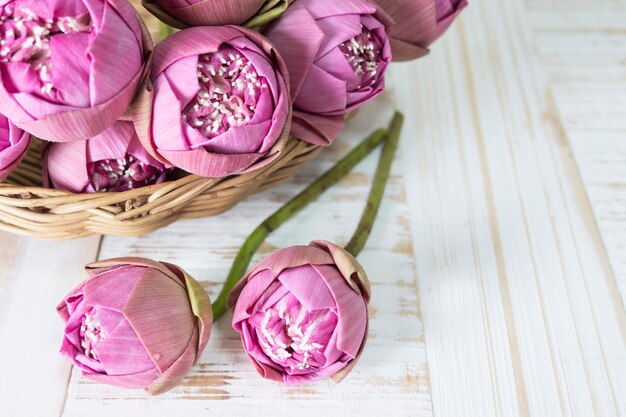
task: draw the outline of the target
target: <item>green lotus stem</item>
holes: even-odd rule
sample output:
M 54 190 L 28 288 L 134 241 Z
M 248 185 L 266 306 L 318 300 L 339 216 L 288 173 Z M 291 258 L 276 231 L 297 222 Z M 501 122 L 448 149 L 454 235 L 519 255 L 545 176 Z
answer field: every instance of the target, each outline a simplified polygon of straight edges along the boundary
M 160 22 L 159 29 L 159 33 L 161 41 L 165 39 L 169 36 L 174 32 L 174 28 L 166 24 L 167 23 Z
M 399 142 L 400 134 L 404 119 L 402 113 L 396 112 L 390 126 L 388 138 L 383 148 L 367 203 L 358 226 L 354 234 L 349 243 L 345 246 L 345 250 L 357 257 L 364 247 L 370 235 L 379 210 L 390 173 L 391 168 Z
M 246 27 L 252 29 L 256 29 L 266 25 L 272 21 L 278 18 L 287 8 L 289 6 L 290 0 L 269 0 L 257 13 L 257 14 L 242 25 Z
M 227 311 L 227 299 L 231 290 L 247 271 L 248 267 L 253 256 L 269 234 L 317 198 L 325 191 L 343 178 L 360 162 L 366 157 L 380 144 L 386 139 L 388 132 L 384 129 L 379 129 L 372 134 L 333 167 L 303 191 L 288 202 L 259 225 L 246 240 L 236 257 L 226 280 L 220 293 L 212 306 L 214 319 L 216 321 Z

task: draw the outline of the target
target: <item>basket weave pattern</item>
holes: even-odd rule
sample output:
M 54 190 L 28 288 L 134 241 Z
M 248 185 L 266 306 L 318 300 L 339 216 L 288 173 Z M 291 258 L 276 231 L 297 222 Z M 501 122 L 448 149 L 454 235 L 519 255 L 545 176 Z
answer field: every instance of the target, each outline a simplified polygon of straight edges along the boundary
M 74 194 L 58 190 L 41 187 L 41 142 L 34 140 L 25 159 L 4 183 L 0 184 L 0 229 L 19 234 L 54 240 L 72 239 L 96 233 L 109 235 L 128 236 L 142 235 L 163 227 L 181 218 L 194 218 L 216 215 L 228 210 L 250 194 L 264 190 L 293 177 L 305 163 L 317 155 L 320 148 L 291 137 L 280 156 L 273 162 L 254 172 L 223 178 L 213 179 L 190 175 L 177 180 L 128 191 L 115 193 Z

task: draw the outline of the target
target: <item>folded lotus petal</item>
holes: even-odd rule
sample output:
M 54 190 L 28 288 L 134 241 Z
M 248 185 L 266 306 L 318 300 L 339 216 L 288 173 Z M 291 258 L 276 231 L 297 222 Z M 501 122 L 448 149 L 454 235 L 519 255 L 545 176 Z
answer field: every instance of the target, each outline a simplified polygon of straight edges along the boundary
M 183 270 L 174 265 L 156 262 L 140 258 L 120 258 L 96 263 L 86 266 L 91 278 L 71 292 L 57 308 L 66 325 L 61 353 L 71 359 L 73 363 L 82 369 L 85 376 L 93 380 L 124 387 L 145 389 L 149 393 L 155 395 L 172 388 L 182 380 L 207 344 L 211 332 L 212 316 L 210 300 L 200 285 Z
M 229 307 L 235 307 L 233 315 L 233 323 L 238 323 L 252 316 L 257 311 L 254 307 L 258 304 L 263 304 L 263 301 L 273 294 L 273 291 L 267 296 L 269 286 L 275 281 L 275 274 L 269 269 L 265 269 L 252 274 L 248 274 L 238 282 L 229 295 Z
M 327 283 L 322 277 L 315 266 L 308 265 L 304 265 L 299 267 L 291 268 L 285 270 L 279 275 L 278 279 L 287 290 L 296 297 L 305 308 L 309 312 L 322 309 L 333 309 L 337 308 L 336 300 L 331 292 Z
M 189 339 L 187 347 L 174 363 L 165 370 L 146 390 L 151 395 L 159 395 L 170 390 L 180 384 L 196 361 L 198 356 L 199 330 L 196 326 L 193 330 L 192 337 Z
M 93 348 L 94 353 L 102 367 L 108 375 L 120 375 L 139 374 L 154 369 L 155 365 L 136 333 L 121 313 L 118 313 L 122 318 L 117 326 L 113 331 L 107 333 L 106 337 Z M 136 388 L 145 388 L 148 384 L 144 384 Z
M 337 347 L 352 358 L 356 358 L 364 337 L 367 318 L 367 307 L 362 297 L 346 284 L 345 278 L 341 275 L 337 268 L 327 265 L 314 265 L 313 267 L 319 274 L 325 282 L 328 288 L 334 297 L 338 315 L 340 319 L 337 324 L 338 334 Z
M 322 249 L 330 254 L 333 259 L 334 263 L 341 272 L 342 275 L 353 290 L 361 295 L 368 304 L 371 297 L 371 285 L 365 271 L 360 263 L 355 259 L 353 255 L 348 252 L 344 249 L 330 242 L 322 240 L 317 240 L 310 243 L 310 246 Z
M 245 350 L 258 372 L 266 378 L 296 385 L 328 377 L 339 379 L 347 374 L 346 369 L 350 369 L 363 350 L 367 329 L 367 303 L 369 299 L 369 288 L 360 289 L 368 285 L 362 267 L 344 250 L 328 242 L 318 241 L 308 246 L 297 246 L 277 251 L 260 262 L 240 280 L 229 296 L 228 305 L 234 306 L 233 327 L 240 335 Z
M 467 5 L 467 0 L 373 0 L 386 11 L 395 22 L 390 31 L 391 44 L 394 61 L 405 61 L 422 57 L 428 53 L 428 47 L 443 34 L 458 15 Z
M 55 143 L 48 145 L 44 157 L 43 165 L 44 183 L 55 188 L 77 193 L 86 192 L 119 191 L 125 191 L 159 183 L 165 179 L 167 171 L 163 165 L 148 155 L 146 150 L 142 148 L 132 122 L 118 121 L 103 133 L 86 141 L 65 143 Z
M 200 332 L 197 343 L 196 355 L 196 361 L 205 348 L 209 340 L 213 323 L 213 315 L 211 302 L 206 292 L 196 280 L 183 270 L 177 266 L 169 263 L 161 262 L 184 283 L 190 300 L 192 311 L 198 319 L 198 327 Z
M 0 183 L 15 169 L 26 155 L 31 138 L 30 134 L 27 133 L 18 128 L 2 115 L 0 115 Z
M 130 324 L 140 336 L 147 352 L 149 353 L 159 370 L 163 372 L 178 358 L 184 353 L 188 346 L 190 337 L 196 327 L 195 317 L 190 309 L 187 292 L 178 284 L 154 269 L 146 269 L 126 303 L 123 310 Z
M 294 111 L 291 132 L 293 136 L 306 142 L 325 147 L 330 146 L 338 136 L 342 130 L 345 124 L 345 116 L 322 116 L 304 112 Z
M 264 32 L 284 57 L 287 66 L 294 75 L 292 97 L 294 110 L 293 135 L 302 140 L 325 147 L 335 141 L 343 124 L 343 115 L 361 106 L 381 93 L 384 88 L 384 75 L 391 58 L 391 48 L 384 29 L 391 24 L 390 17 L 369 0 L 349 0 L 338 2 L 322 2 L 314 0 L 298 0 L 275 22 L 270 25 Z
M 151 83 L 146 83 L 133 107 L 138 136 L 147 151 L 158 160 L 204 177 L 221 177 L 248 172 L 266 165 L 278 157 L 288 138 L 291 114 L 288 84 L 285 77 L 287 69 L 269 41 L 257 33 L 243 28 L 225 26 L 191 28 L 170 36 L 156 48 Z
M 119 86 L 125 86 L 131 83 L 135 74 L 141 71 L 144 59 L 137 51 L 142 49 L 141 29 L 134 10 L 127 7 L 116 7 L 115 2 L 109 6 L 97 1 L 91 0 L 90 4 L 97 4 L 101 7 L 104 6 L 101 15 L 93 14 L 95 23 L 100 29 L 88 49 L 91 67 L 90 76 L 91 85 L 89 90 L 92 105 L 98 105 L 112 99 L 119 91 Z M 102 82 L 101 79 L 108 79 L 110 82 Z M 115 45 L 114 49 L 110 45 Z
M 63 72 L 53 72 L 51 75 L 51 81 L 55 88 L 54 93 L 54 101 L 68 106 L 80 108 L 85 108 L 90 107 L 91 103 L 90 96 L 90 87 L 89 83 L 90 75 L 89 63 L 84 59 L 85 51 L 89 48 L 90 36 L 88 33 L 71 33 L 63 35 L 55 36 L 50 40 L 50 68 L 63 68 Z M 45 114 L 37 114 L 36 117 L 45 117 Z M 44 111 L 49 111 L 49 106 L 45 106 L 48 107 Z M 35 91 L 28 91 L 32 94 Z
M 44 156 L 43 180 L 44 186 L 62 190 L 80 192 L 88 187 L 90 179 L 87 170 L 87 143 L 83 141 L 64 143 L 63 146 L 55 146 L 49 145 L 46 149 Z M 53 165 L 54 169 L 50 169 Z
M 104 271 L 85 282 L 83 289 L 84 296 L 83 297 L 85 303 L 93 307 L 105 308 L 122 313 L 129 296 L 135 289 L 137 283 L 148 268 L 128 265 L 119 267 L 109 271 Z
M 8 116 L 19 127 L 40 138 L 57 142 L 84 140 L 101 133 L 123 114 L 130 103 L 139 84 L 152 48 L 152 43 L 148 32 L 139 20 L 136 12 L 126 0 L 51 0 L 45 3 L 28 0 L 5 0 L 0 14 L 0 34 L 7 34 L 3 39 L 3 52 L 0 56 L 0 112 Z
M 283 57 L 289 72 L 291 87 L 291 99 L 295 100 L 309 71 L 315 60 L 324 40 L 324 34 L 315 21 L 313 17 L 300 2 L 296 2 L 290 7 L 288 18 L 280 19 L 273 24 L 271 30 L 266 33 L 270 40 Z
M 294 104 L 298 106 L 299 111 L 306 112 L 314 114 L 337 115 L 345 114 L 346 110 L 348 106 L 346 94 L 346 81 L 338 79 L 323 69 L 314 64 L 310 69 L 304 84 Z
M 155 367 L 151 369 L 140 373 L 134 374 L 112 375 L 97 373 L 87 373 L 83 372 L 83 376 L 96 382 L 131 389 L 146 389 L 155 379 L 159 378 L 161 374 Z

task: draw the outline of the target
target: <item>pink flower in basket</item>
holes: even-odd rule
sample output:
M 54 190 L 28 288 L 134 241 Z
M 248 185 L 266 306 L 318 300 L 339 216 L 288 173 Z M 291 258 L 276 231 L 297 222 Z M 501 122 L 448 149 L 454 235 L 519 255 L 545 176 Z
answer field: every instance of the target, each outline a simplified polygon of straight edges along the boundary
M 14 125 L 5 117 L 0 114 L 0 183 L 10 174 L 26 155 L 31 136 Z
M 84 376 L 94 381 L 128 388 L 145 389 L 149 394 L 156 395 L 171 389 L 180 383 L 204 350 L 209 339 L 212 327 L 211 304 L 207 294 L 198 283 L 183 270 L 174 265 L 137 258 L 121 258 L 96 263 L 86 267 L 91 277 L 72 291 L 56 308 L 65 323 L 64 337 L 60 352 L 82 371 Z
M 21 128 L 43 139 L 62 142 L 88 139 L 102 132 L 123 114 L 133 98 L 144 72 L 144 63 L 152 45 L 149 37 L 132 6 L 125 0 L 0 0 L 0 111 Z
M 48 145 L 44 154 L 43 168 L 44 174 L 44 185 L 76 193 L 107 192 L 116 192 L 129 190 L 159 183 L 165 180 L 167 171 L 165 166 L 148 154 L 138 139 L 132 122 L 118 121 L 108 129 L 99 135 L 86 141 L 80 141 L 68 143 L 53 143 Z
M 278 251 L 261 261 L 240 281 L 230 294 L 229 303 L 234 308 L 233 327 L 240 335 L 245 350 L 260 374 L 269 379 L 296 385 L 331 376 L 337 383 L 349 373 L 365 346 L 368 324 L 367 306 L 370 298 L 370 286 L 364 270 L 354 257 L 340 247 L 326 241 L 316 241 L 307 246 L 296 246 Z
M 391 51 L 385 28 L 390 24 L 390 19 L 368 0 L 321 1 L 317 0 L 297 0 L 263 33 L 272 41 L 283 56 L 289 70 L 294 111 L 292 131 L 294 136 L 311 143 L 326 146 L 333 142 L 343 127 L 345 114 L 356 109 L 379 95 L 384 89 L 384 75 L 391 60 Z
M 147 85 L 136 105 L 135 120 L 139 137 L 148 151 L 159 160 L 203 177 L 220 177 L 254 170 L 274 160 L 280 153 L 288 137 L 291 112 L 286 68 L 281 59 L 267 39 L 255 32 L 234 26 L 189 28 L 174 34 L 158 45 L 155 50 L 151 85 Z
M 266 5 L 267 0 L 143 0 L 144 6 L 159 18 L 166 22 L 178 27 L 182 26 L 181 23 L 188 26 L 216 26 L 232 24 L 235 25 L 241 25 L 250 19 Z
M 374 0 L 391 16 L 395 23 L 390 32 L 390 37 L 394 60 L 403 61 L 415 59 L 428 54 L 428 47 L 444 33 L 460 13 L 468 5 L 467 0 Z

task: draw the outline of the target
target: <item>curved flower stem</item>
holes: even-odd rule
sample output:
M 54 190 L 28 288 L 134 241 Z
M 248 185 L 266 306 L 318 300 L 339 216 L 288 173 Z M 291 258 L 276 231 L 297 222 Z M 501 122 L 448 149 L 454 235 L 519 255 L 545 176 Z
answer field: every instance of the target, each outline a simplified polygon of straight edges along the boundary
M 234 261 L 228 276 L 218 297 L 212 305 L 215 322 L 227 311 L 227 299 L 231 290 L 247 271 L 251 259 L 268 235 L 317 198 L 326 190 L 343 178 L 360 162 L 367 156 L 382 142 L 386 139 L 388 132 L 384 129 L 379 129 L 372 134 L 333 167 L 308 187 L 260 224 L 247 239 L 241 248 Z
M 399 138 L 404 119 L 402 113 L 396 112 L 390 126 L 388 138 L 383 148 L 367 203 L 356 231 L 350 241 L 345 247 L 345 250 L 352 254 L 356 258 L 364 247 L 369 237 L 378 213 L 382 199 L 390 173 L 391 168 L 399 142 Z

